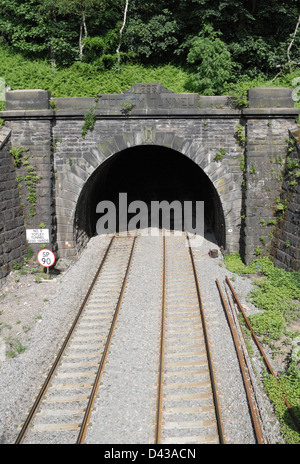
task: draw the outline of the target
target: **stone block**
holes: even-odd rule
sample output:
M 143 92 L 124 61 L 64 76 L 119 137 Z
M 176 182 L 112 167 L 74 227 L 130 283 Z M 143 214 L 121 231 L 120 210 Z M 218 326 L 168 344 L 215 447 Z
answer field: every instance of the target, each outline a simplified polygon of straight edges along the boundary
M 88 111 L 90 110 L 92 106 L 95 106 L 95 98 L 91 97 L 59 97 L 55 98 L 51 98 L 51 100 L 55 105 L 55 109 L 60 110 L 78 110 L 82 109 Z
M 11 134 L 11 130 L 5 127 L 2 127 L 1 131 L 0 129 L 0 151 L 2 148 L 9 139 Z
M 38 110 L 49 109 L 50 107 L 49 98 L 50 100 L 50 92 L 38 89 L 36 90 L 20 90 L 10 91 L 6 93 L 6 99 L 5 106 L 7 111 L 12 110 Z
M 218 108 L 220 109 L 225 108 L 229 108 L 231 105 L 231 97 L 229 96 L 200 96 L 199 104 L 201 108 Z
M 281 87 L 257 87 L 255 88 L 249 89 L 248 93 L 249 107 L 252 108 L 274 108 L 278 107 L 287 108 L 294 108 L 294 102 L 292 98 L 292 89 Z

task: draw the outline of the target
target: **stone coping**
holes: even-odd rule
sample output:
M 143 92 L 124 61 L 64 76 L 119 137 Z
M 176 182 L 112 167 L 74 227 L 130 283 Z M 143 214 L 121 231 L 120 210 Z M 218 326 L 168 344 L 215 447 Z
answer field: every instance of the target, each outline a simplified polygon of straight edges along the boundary
M 39 89 L 27 90 L 15 90 L 6 92 L 5 106 L 6 110 L 0 113 L 4 117 L 54 117 L 81 117 L 93 109 L 95 116 L 108 117 L 147 117 L 151 116 L 166 117 L 178 117 L 182 115 L 186 117 L 222 117 L 229 118 L 237 115 L 263 117 L 270 115 L 276 117 L 280 115 L 299 114 L 299 109 L 294 108 L 293 92 L 291 88 L 277 87 L 257 87 L 248 90 L 249 108 L 239 110 L 234 108 L 232 96 L 204 96 L 197 93 L 177 93 L 168 90 L 159 83 L 137 83 L 128 90 L 119 94 L 101 94 L 89 97 L 51 97 L 51 92 Z
M 0 151 L 4 145 L 9 138 L 11 133 L 11 129 L 4 127 L 3 126 L 0 130 Z
M 225 109 L 198 108 L 200 109 L 172 109 L 168 110 L 162 109 L 134 109 L 125 114 L 118 110 L 112 110 L 94 109 L 95 118 L 131 119 L 144 118 L 183 118 L 202 118 L 223 119 L 240 117 L 249 118 L 296 118 L 300 113 L 300 108 L 247 108 L 240 110 L 224 108 Z M 12 110 L 0 111 L 0 117 L 7 120 L 16 119 L 54 119 L 58 118 L 83 119 L 88 110 L 81 109 L 65 109 L 63 110 Z

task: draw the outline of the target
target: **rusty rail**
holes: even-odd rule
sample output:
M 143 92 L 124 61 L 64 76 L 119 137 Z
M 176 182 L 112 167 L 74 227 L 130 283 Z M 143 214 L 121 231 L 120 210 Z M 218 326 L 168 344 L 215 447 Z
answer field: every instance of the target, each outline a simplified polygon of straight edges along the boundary
M 39 407 L 39 406 L 45 395 L 48 387 L 53 377 L 60 362 L 71 337 L 84 309 L 84 308 L 89 297 L 105 262 L 110 249 L 114 240 L 115 236 L 114 235 L 111 239 L 100 264 L 98 268 L 91 284 L 82 303 L 74 321 L 65 339 L 55 360 L 33 405 L 21 429 L 15 442 L 15 444 L 21 444 L 30 425 Z
M 161 432 L 162 410 L 163 388 L 164 355 L 165 335 L 165 317 L 166 295 L 166 240 L 164 235 L 163 237 L 163 260 L 162 283 L 162 294 L 161 317 L 161 325 L 160 348 L 159 371 L 157 393 L 156 419 L 155 428 L 155 436 L 154 443 L 159 444 L 161 440 Z
M 187 239 L 189 246 L 189 257 L 191 261 L 191 280 L 195 286 L 195 298 L 197 302 L 197 311 L 200 318 L 204 340 L 205 351 L 207 359 L 207 366 L 210 378 L 211 389 L 216 422 L 216 431 L 215 433 L 218 443 L 225 444 L 225 439 L 222 422 L 221 409 L 219 403 L 218 395 L 212 359 L 209 340 L 204 313 L 200 289 L 195 263 L 188 236 Z M 163 399 L 164 377 L 165 339 L 167 303 L 166 299 L 167 275 L 167 248 L 165 235 L 163 238 L 163 249 L 162 284 L 161 322 L 160 323 L 160 353 L 158 375 L 157 395 L 156 406 L 156 416 L 154 442 L 156 444 L 161 443 L 161 438 L 163 427 L 162 421 L 163 411 Z
M 216 280 L 217 285 L 220 295 L 226 314 L 232 335 L 236 350 L 240 366 L 245 388 L 247 398 L 250 410 L 253 425 L 258 445 L 259 444 L 265 444 L 261 425 L 256 405 L 253 399 L 253 394 L 251 386 L 249 379 L 244 357 L 242 349 L 235 326 L 233 319 L 231 315 L 230 310 L 227 303 L 218 280 Z
M 36 413 L 39 408 L 48 389 L 52 379 L 55 374 L 67 347 L 80 320 L 90 296 L 97 282 L 100 273 L 107 260 L 108 254 L 112 247 L 113 242 L 116 236 L 113 236 L 105 252 L 101 262 L 73 323 L 49 373 L 42 387 L 16 440 L 15 444 L 21 444 L 34 418 Z M 134 249 L 136 241 L 136 235 L 131 246 L 128 262 L 126 264 L 126 270 L 121 284 L 120 291 L 107 338 L 104 349 L 99 360 L 99 365 L 96 373 L 95 378 L 88 400 L 84 415 L 78 432 L 76 444 L 83 444 L 88 424 L 103 371 L 110 345 L 113 333 L 118 316 L 120 307 L 122 302 L 129 273 L 130 266 L 132 261 Z
M 226 281 L 232 293 L 234 299 L 238 307 L 242 314 L 246 324 L 252 335 L 254 341 L 256 345 L 262 356 L 264 362 L 269 372 L 274 378 L 279 387 L 281 388 L 280 384 L 271 366 L 265 353 L 264 352 L 262 347 L 257 337 L 252 328 L 250 323 L 236 294 L 227 276 L 226 277 Z M 300 425 L 288 401 L 283 392 L 282 391 L 282 396 L 286 405 L 290 415 L 295 427 L 300 431 Z
M 214 402 L 216 414 L 218 432 L 219 436 L 220 444 L 225 444 L 225 436 L 223 428 L 223 424 L 217 389 L 213 362 L 211 352 L 209 339 L 205 317 L 200 287 L 193 254 L 192 249 L 188 235 L 187 234 L 187 239 L 189 246 L 189 251 L 191 259 L 193 270 L 196 289 L 198 298 L 200 313 L 207 352 L 207 356 L 208 362 Z
M 125 290 L 131 264 L 136 240 L 136 236 L 135 235 L 133 242 L 126 270 L 116 308 L 107 339 L 96 376 L 93 386 L 86 409 L 84 417 L 81 425 L 76 444 L 83 444 L 86 434 L 92 410 L 103 372 L 106 360 L 110 346 L 114 330 L 123 298 L 124 292 Z

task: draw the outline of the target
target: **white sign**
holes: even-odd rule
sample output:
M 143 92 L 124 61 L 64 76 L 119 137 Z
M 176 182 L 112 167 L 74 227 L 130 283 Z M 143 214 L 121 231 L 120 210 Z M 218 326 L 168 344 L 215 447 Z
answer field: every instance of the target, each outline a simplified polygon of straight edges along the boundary
M 30 243 L 49 243 L 49 229 L 26 229 L 26 238 L 29 244 Z
M 37 257 L 39 264 L 44 267 L 51 267 L 55 262 L 55 256 L 53 252 L 51 250 L 47 249 L 43 249 L 39 251 Z

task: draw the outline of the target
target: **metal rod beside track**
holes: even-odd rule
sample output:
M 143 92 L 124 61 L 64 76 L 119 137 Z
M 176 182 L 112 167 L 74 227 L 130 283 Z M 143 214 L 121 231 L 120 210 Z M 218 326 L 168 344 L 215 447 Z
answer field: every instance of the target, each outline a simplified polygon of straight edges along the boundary
M 262 430 L 258 415 L 257 409 L 252 396 L 252 391 L 249 379 L 247 375 L 244 357 L 240 344 L 236 330 L 226 301 L 220 286 L 218 280 L 216 280 L 217 285 L 220 295 L 226 314 L 232 335 L 236 350 L 239 362 L 244 383 L 248 402 L 251 414 L 254 429 L 258 445 L 259 444 L 265 444 Z
M 253 330 L 251 325 L 235 292 L 227 276 L 226 277 L 226 282 L 228 285 L 236 302 L 238 307 L 242 314 L 246 324 L 252 335 L 253 339 L 263 358 L 264 363 L 271 374 L 274 378 L 279 387 L 281 388 L 280 384 L 267 358 L 266 354 L 265 354 L 261 345 Z M 292 420 L 294 424 L 298 431 L 300 430 L 300 425 L 288 401 L 283 392 L 282 391 L 282 396 L 287 407 Z

